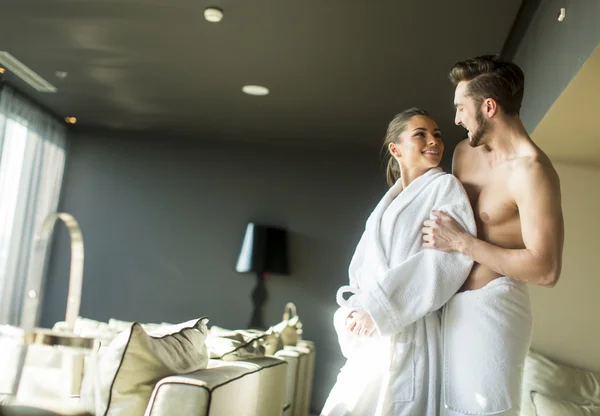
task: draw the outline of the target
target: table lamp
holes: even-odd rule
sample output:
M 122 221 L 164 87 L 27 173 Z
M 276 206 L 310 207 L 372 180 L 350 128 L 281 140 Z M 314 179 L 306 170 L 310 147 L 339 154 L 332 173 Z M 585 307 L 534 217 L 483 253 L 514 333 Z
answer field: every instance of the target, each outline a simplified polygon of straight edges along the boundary
M 265 329 L 262 310 L 264 303 L 268 299 L 265 281 L 268 274 L 289 275 L 289 264 L 287 231 L 281 228 L 253 223 L 248 223 L 236 267 L 236 272 L 243 273 L 255 272 L 257 281 L 251 295 L 253 303 L 253 310 L 249 328 L 256 329 Z

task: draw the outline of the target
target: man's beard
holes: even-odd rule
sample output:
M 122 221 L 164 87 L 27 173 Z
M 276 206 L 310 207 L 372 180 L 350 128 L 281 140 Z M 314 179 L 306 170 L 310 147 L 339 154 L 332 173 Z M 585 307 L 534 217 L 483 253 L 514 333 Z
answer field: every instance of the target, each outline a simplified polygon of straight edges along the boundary
M 480 143 L 483 137 L 489 130 L 489 124 L 487 119 L 483 115 L 481 111 L 478 111 L 476 115 L 476 121 L 478 126 L 476 131 L 472 133 L 469 143 L 471 147 L 476 147 L 480 146 Z

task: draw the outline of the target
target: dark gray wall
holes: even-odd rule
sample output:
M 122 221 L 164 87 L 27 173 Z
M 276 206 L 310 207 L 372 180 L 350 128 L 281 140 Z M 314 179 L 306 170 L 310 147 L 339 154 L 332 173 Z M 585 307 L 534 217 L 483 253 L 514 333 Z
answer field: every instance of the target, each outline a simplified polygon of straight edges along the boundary
M 536 5 L 525 9 L 521 18 L 527 22 L 517 22 L 511 43 L 504 52 L 524 70 L 526 78 L 525 96 L 523 104 L 522 117 L 529 132 L 534 129 L 598 45 L 600 41 L 600 0 L 537 0 L 524 2 Z M 556 21 L 561 7 L 565 7 L 567 11 L 566 19 L 562 22 Z
M 291 234 L 291 276 L 272 276 L 268 281 L 269 300 L 265 311 L 268 324 L 280 322 L 285 302 L 295 301 L 305 328 L 305 338 L 315 341 L 318 348 L 313 408 L 319 411 L 343 362 L 330 320 L 335 309 L 335 292 L 347 279 L 347 267 L 367 216 L 386 188 L 377 148 L 371 152 L 306 150 L 290 147 L 269 147 L 244 143 L 221 143 L 178 141 L 168 137 L 152 139 L 111 134 L 79 134 L 72 137 L 60 208 L 76 216 L 83 231 L 85 247 L 85 265 L 81 316 L 101 320 L 115 318 L 148 322 L 178 322 L 206 315 L 213 324 L 229 328 L 243 328 L 248 324 L 251 308 L 250 294 L 255 281 L 254 276 L 237 274 L 234 269 L 246 224 L 250 220 L 288 227 Z M 56 241 L 49 270 L 42 322 L 46 327 L 63 318 L 66 300 L 69 255 L 67 234 L 60 232 Z

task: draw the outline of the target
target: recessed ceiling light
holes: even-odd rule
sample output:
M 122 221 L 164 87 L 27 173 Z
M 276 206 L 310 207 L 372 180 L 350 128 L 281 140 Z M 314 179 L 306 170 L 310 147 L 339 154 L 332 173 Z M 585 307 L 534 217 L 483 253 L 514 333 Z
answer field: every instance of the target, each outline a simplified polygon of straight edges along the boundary
M 55 76 L 61 80 L 64 80 L 68 75 L 69 74 L 65 71 L 56 71 L 55 74 Z
M 73 117 L 65 117 L 65 122 L 69 124 L 75 124 L 77 122 L 77 118 Z
M 205 9 L 204 14 L 206 20 L 210 22 L 216 23 L 221 21 L 224 15 L 222 10 L 218 8 L 213 7 L 209 7 Z
M 5 51 L 0 51 L 0 63 L 13 74 L 25 82 L 33 88 L 40 92 L 56 92 L 57 88 L 52 85 L 31 69 L 9 53 Z
M 269 89 L 263 86 L 257 85 L 247 85 L 242 88 L 243 92 L 249 95 L 258 96 L 265 96 L 269 94 Z

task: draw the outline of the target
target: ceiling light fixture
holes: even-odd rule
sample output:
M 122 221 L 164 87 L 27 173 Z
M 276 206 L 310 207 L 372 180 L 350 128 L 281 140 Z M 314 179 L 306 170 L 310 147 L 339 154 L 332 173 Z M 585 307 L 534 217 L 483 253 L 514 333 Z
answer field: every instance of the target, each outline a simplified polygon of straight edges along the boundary
M 65 117 L 65 122 L 69 124 L 76 124 L 77 120 L 77 118 L 75 117 Z
M 0 51 L 0 63 L 4 65 L 9 71 L 39 92 L 56 92 L 57 88 L 44 79 L 39 75 L 16 58 L 6 51 Z
M 5 72 L 5 68 L 0 67 L 0 75 L 4 74 Z
M 217 23 L 221 21 L 224 15 L 222 10 L 218 8 L 213 7 L 209 7 L 204 10 L 204 14 L 205 18 L 208 22 Z
M 257 85 L 247 85 L 242 88 L 243 92 L 249 95 L 258 96 L 265 96 L 269 94 L 269 89 L 263 86 Z
M 68 76 L 68 73 L 65 71 L 57 71 L 56 70 L 55 75 L 58 79 L 63 80 Z

